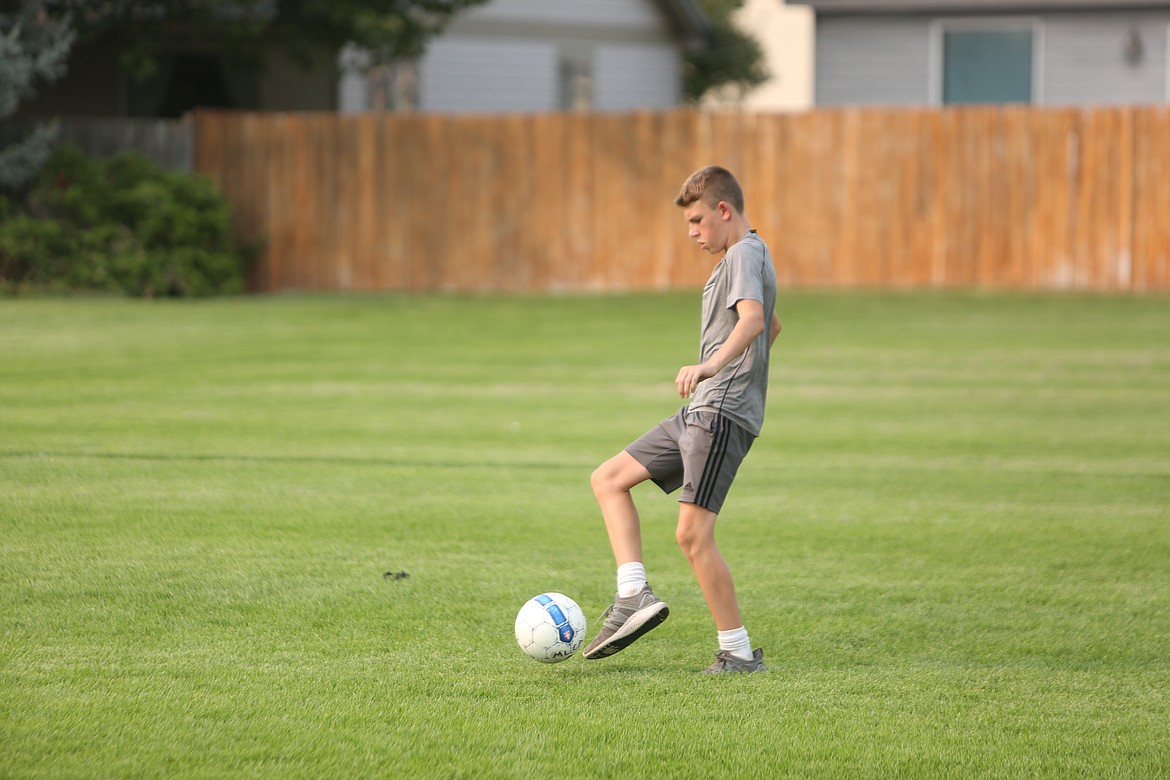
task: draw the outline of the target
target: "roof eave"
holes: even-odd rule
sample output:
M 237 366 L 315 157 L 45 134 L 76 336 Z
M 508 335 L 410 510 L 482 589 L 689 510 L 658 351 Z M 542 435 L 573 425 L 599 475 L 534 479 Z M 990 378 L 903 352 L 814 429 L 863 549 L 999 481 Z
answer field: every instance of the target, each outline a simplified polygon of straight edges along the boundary
M 688 46 L 698 46 L 703 44 L 712 36 L 713 29 L 710 21 L 696 0 L 657 0 L 657 4 L 661 7 L 676 31 Z
M 1099 0 L 788 0 L 790 4 L 810 6 L 818 15 L 829 16 L 836 14 L 860 14 L 883 15 L 935 13 L 1018 12 L 1116 10 L 1129 9 L 1166 8 L 1166 0 L 1121 0 L 1117 2 L 1103 2 Z

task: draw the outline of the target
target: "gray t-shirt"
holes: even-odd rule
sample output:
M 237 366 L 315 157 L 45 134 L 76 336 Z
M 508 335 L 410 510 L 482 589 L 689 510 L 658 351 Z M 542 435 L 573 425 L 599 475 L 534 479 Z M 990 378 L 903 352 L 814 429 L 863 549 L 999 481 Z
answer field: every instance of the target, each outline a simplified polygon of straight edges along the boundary
M 689 409 L 720 412 L 758 437 L 763 423 L 768 381 L 771 328 L 776 302 L 776 276 L 769 250 L 761 238 L 753 230 L 731 247 L 715 267 L 703 291 L 700 348 L 700 361 L 706 361 L 722 346 L 739 320 L 735 306 L 741 300 L 754 300 L 763 303 L 764 330 L 748 347 L 742 355 L 734 359 L 715 376 L 700 382 L 689 404 Z

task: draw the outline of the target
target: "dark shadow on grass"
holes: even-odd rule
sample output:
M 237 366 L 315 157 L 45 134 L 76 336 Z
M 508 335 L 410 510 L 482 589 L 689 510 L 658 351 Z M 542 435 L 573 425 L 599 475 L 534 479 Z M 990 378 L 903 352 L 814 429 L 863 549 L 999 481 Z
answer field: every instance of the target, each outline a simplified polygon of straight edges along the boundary
M 444 470 L 479 469 L 518 469 L 579 470 L 585 467 L 580 464 L 543 461 L 445 462 L 369 457 L 293 455 L 238 455 L 192 454 L 72 452 L 50 451 L 12 451 L 0 453 L 0 459 L 45 458 L 175 462 L 220 462 L 329 465 L 346 466 L 374 466 L 392 468 L 430 468 Z

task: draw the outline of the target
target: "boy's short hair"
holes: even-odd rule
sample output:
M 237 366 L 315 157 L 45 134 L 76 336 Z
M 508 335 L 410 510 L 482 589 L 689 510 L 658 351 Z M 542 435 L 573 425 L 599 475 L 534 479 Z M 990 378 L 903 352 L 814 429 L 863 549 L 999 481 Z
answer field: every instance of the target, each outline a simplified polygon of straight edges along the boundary
M 742 215 L 744 211 L 744 195 L 741 185 L 730 171 L 718 165 L 710 165 L 699 169 L 690 175 L 683 185 L 676 199 L 676 205 L 684 208 L 700 200 L 712 209 L 721 201 L 726 202 Z

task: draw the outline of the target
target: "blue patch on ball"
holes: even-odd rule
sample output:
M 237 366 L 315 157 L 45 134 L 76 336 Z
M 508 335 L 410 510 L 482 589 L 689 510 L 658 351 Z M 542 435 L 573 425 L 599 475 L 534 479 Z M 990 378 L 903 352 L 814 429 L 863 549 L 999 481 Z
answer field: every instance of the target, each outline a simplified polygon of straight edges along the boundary
M 533 598 L 543 606 L 552 619 L 554 624 L 557 628 L 559 636 L 561 641 L 567 644 L 571 643 L 575 635 L 575 631 L 571 625 L 568 617 L 556 603 L 548 595 L 542 594 Z

